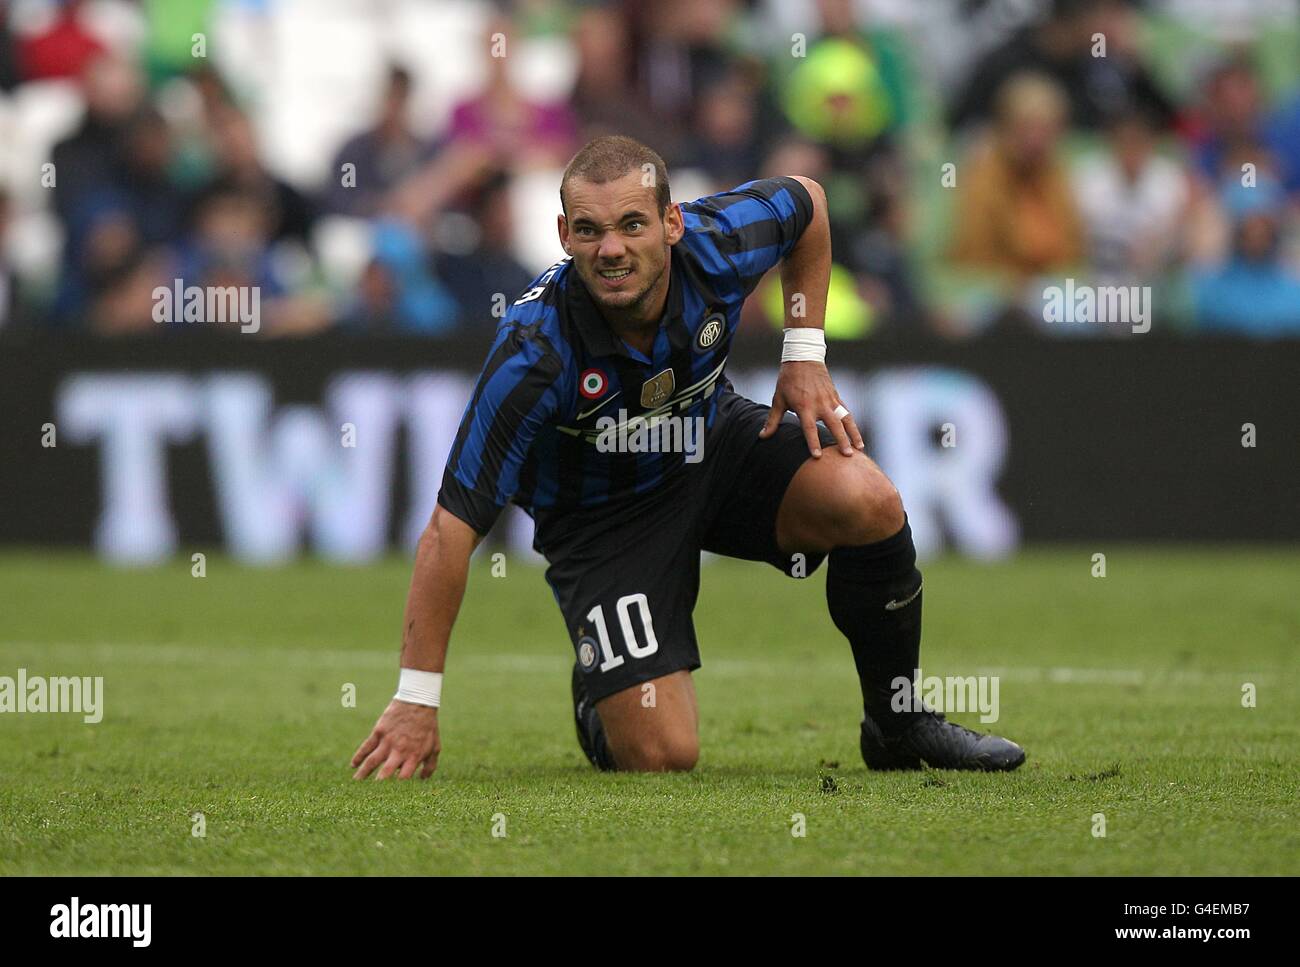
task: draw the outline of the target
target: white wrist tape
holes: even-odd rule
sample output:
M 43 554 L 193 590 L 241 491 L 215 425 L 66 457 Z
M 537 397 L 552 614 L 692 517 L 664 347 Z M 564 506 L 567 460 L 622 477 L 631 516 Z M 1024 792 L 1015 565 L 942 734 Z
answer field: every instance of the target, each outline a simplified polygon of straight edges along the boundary
M 440 701 L 443 673 L 431 672 L 407 668 L 400 668 L 399 685 L 395 698 L 402 701 L 436 708 L 440 707 Z
M 782 354 L 782 362 L 795 361 L 815 361 L 824 363 L 826 354 L 825 336 L 823 329 L 812 327 L 788 328 L 784 330 L 784 340 Z

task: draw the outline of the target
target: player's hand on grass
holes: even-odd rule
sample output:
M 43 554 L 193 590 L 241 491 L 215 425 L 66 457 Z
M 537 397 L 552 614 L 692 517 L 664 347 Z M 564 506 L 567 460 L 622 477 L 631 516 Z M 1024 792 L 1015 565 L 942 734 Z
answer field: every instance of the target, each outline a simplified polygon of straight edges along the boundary
M 399 779 L 411 779 L 419 769 L 419 778 L 426 779 L 435 771 L 441 748 L 438 731 L 437 708 L 393 699 L 380 717 L 371 733 L 352 756 L 351 765 L 358 768 L 353 779 L 364 779 L 377 769 L 376 779 L 386 779 L 396 774 Z
M 851 455 L 854 449 L 863 450 L 865 445 L 859 429 L 840 399 L 824 362 L 810 361 L 788 361 L 782 364 L 768 419 L 759 436 L 764 439 L 773 434 L 787 410 L 794 412 L 800 421 L 811 453 L 814 457 L 821 457 L 821 442 L 815 422 L 820 419 L 835 437 L 839 450 L 846 455 Z

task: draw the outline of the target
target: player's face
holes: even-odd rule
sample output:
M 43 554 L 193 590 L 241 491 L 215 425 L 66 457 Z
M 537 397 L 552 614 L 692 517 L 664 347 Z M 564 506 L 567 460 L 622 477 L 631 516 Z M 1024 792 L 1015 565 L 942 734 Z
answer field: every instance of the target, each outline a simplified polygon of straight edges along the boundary
M 566 190 L 567 214 L 559 217 L 560 239 L 586 287 L 600 307 L 621 312 L 636 312 L 666 290 L 669 247 L 681 239 L 683 229 L 680 211 L 674 203 L 661 217 L 653 188 L 643 185 L 640 171 L 631 171 L 620 179 L 598 184 L 578 178 L 571 179 Z

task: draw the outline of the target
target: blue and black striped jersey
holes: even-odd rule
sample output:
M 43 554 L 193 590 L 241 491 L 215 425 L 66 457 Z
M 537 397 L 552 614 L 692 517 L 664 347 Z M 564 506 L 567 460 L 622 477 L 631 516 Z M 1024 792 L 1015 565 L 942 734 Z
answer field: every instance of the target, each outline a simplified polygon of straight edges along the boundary
M 568 259 L 550 268 L 507 310 L 463 417 L 446 465 L 438 502 L 483 535 L 511 500 L 538 518 L 633 500 L 660 487 L 682 471 L 687 458 L 683 452 L 624 452 L 597 445 L 600 428 L 610 426 L 609 416 L 641 423 L 666 415 L 703 418 L 706 429 L 713 424 L 718 387 L 731 388 L 723 373 L 743 302 L 766 272 L 789 253 L 812 219 L 814 205 L 805 187 L 791 177 L 752 181 L 735 189 L 681 204 L 686 234 L 671 250 L 669 293 L 650 357 L 628 346 L 607 324 Z

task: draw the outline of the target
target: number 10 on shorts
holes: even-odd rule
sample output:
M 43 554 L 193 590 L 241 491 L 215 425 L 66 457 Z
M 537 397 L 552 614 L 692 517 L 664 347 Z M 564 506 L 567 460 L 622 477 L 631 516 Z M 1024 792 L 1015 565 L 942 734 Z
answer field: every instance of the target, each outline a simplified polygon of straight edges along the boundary
M 620 597 L 615 605 L 627 654 L 634 659 L 645 658 L 657 652 L 658 647 L 646 594 L 636 593 Z M 614 654 L 602 605 L 597 605 L 590 610 L 585 617 L 595 625 L 602 657 L 600 671 L 605 672 L 618 667 L 624 663 L 624 656 Z M 579 659 L 584 668 L 589 668 L 595 661 L 595 655 L 587 636 L 579 639 Z M 632 620 L 631 609 L 635 605 L 640 619 L 642 636 L 638 636 Z

